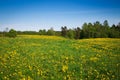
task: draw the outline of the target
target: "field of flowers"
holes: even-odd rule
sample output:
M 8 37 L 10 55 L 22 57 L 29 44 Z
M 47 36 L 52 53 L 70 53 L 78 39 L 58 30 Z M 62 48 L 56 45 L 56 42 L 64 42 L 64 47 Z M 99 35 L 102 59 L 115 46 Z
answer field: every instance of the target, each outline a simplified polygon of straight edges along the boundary
M 15 38 L 0 37 L 0 80 L 120 80 L 120 39 L 101 38 L 91 39 L 72 40 L 54 36 L 45 36 L 33 35 L 35 36 L 29 35 L 22 35 Z

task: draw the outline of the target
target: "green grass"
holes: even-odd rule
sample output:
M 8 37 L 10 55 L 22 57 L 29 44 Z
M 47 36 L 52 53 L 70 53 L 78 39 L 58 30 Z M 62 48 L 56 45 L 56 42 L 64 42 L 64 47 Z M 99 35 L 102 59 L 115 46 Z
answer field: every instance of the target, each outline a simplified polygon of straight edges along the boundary
M 93 39 L 89 39 L 75 40 L 65 39 L 61 37 L 49 36 L 32 36 L 25 35 L 15 38 L 5 38 L 1 37 L 0 40 L 0 80 L 50 80 L 119 80 L 120 78 L 120 74 L 119 76 L 120 70 L 120 39 L 101 38 Z

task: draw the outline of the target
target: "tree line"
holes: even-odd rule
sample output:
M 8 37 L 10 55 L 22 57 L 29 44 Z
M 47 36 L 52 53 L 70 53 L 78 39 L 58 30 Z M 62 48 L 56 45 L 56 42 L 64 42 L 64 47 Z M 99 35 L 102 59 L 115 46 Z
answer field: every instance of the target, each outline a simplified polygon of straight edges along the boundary
M 70 27 L 68 30 L 67 26 L 63 26 L 61 27 L 61 31 L 54 31 L 54 29 L 52 28 L 47 31 L 45 29 L 41 30 L 39 30 L 39 34 L 42 35 L 57 35 L 61 36 L 60 35 L 67 38 L 73 39 L 77 39 L 90 38 L 120 38 L 120 21 L 117 25 L 113 24 L 112 26 L 109 26 L 109 24 L 107 20 L 106 20 L 102 23 L 101 23 L 98 21 L 97 21 L 93 23 L 84 23 L 81 28 L 79 27 L 71 29 Z
M 16 31 L 13 29 L 12 29 L 7 32 L 8 31 L 0 32 L 0 33 L 6 35 L 4 36 L 13 37 L 11 36 L 16 37 L 18 33 L 19 35 L 22 34 L 42 35 L 54 35 L 61 36 L 72 39 L 76 39 L 91 38 L 120 38 L 120 21 L 117 25 L 113 24 L 112 26 L 109 26 L 109 24 L 107 20 L 106 20 L 102 23 L 101 23 L 98 21 L 97 21 L 93 23 L 84 23 L 81 28 L 79 27 L 70 29 L 72 28 L 69 28 L 68 30 L 67 26 L 63 26 L 61 27 L 61 31 L 56 31 L 52 28 L 51 28 L 47 30 L 43 29 L 44 30 L 40 29 L 39 32 L 33 31 Z
M 113 24 L 112 26 L 109 26 L 108 22 L 109 21 L 105 20 L 102 25 L 99 21 L 97 21 L 93 23 L 84 23 L 82 26 L 82 28 L 76 27 L 78 28 L 71 29 L 67 29 L 67 27 L 65 26 L 61 28 L 62 31 L 61 32 L 62 36 L 70 38 L 78 39 L 87 38 L 120 38 L 120 21 L 117 25 Z

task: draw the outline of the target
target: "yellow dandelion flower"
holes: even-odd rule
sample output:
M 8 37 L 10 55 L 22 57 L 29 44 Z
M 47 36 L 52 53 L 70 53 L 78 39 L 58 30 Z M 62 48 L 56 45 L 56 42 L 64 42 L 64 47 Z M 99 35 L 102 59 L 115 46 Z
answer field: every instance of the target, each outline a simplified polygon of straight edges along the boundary
M 80 57 L 81 59 L 85 58 L 85 55 L 83 55 Z
M 29 75 L 27 80 L 33 80 Z
M 32 67 L 30 66 L 27 67 L 31 70 L 32 70 Z
M 91 57 L 90 60 L 94 62 L 98 61 L 98 58 L 96 57 Z
M 64 58 L 67 60 L 68 60 L 68 57 Z
M 37 72 L 37 74 L 42 76 L 43 73 L 42 70 L 38 69 Z
M 63 65 L 62 67 L 62 71 L 65 72 L 68 70 L 68 66 L 67 65 Z
M 27 80 L 24 78 L 20 79 L 23 80 Z

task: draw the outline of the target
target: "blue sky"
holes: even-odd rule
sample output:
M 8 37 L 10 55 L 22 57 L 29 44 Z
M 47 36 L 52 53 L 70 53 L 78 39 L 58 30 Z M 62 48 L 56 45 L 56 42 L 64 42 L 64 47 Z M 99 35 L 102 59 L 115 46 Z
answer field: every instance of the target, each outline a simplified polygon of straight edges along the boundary
M 113 23 L 116 24 L 119 22 L 120 22 L 120 4 L 119 6 L 120 0 L 0 0 L 0 30 L 4 31 L 6 27 L 11 28 L 13 28 L 17 30 L 23 30 L 21 31 L 28 30 L 32 30 L 37 31 L 40 29 L 48 29 L 52 27 L 56 30 L 60 30 L 61 28 L 61 26 L 66 26 L 69 28 L 81 27 L 84 22 L 90 22 L 92 23 L 96 21 L 100 21 L 102 24 L 104 20 L 108 20 L 109 24 L 112 25 Z

